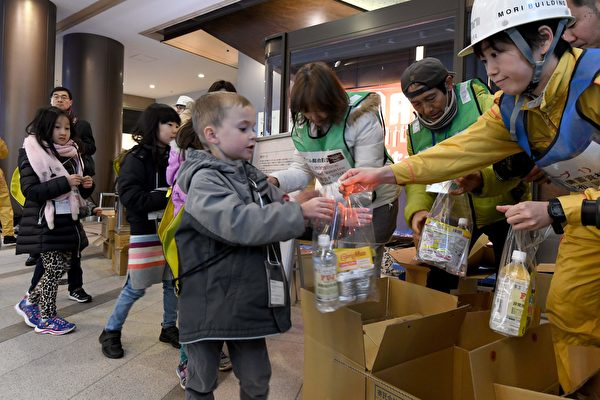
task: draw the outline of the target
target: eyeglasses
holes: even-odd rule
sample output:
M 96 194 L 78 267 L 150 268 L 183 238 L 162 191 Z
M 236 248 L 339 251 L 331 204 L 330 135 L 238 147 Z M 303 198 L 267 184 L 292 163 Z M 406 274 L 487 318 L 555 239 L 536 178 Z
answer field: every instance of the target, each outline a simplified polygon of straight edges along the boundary
M 54 94 L 53 96 L 52 94 L 52 99 L 55 100 L 69 100 L 69 96 L 67 95 L 60 95 Z

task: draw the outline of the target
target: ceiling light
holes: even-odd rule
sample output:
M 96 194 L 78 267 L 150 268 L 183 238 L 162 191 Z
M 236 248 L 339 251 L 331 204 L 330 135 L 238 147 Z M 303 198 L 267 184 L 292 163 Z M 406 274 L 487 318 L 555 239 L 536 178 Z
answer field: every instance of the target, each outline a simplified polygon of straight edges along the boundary
M 149 88 L 154 89 L 156 86 L 153 84 L 151 84 L 150 83 Z
M 204 78 L 205 76 L 205 75 L 201 73 L 197 75 L 199 79 L 200 78 Z
M 340 60 L 339 60 L 334 63 L 334 68 L 336 68 L 340 66 L 341 62 Z

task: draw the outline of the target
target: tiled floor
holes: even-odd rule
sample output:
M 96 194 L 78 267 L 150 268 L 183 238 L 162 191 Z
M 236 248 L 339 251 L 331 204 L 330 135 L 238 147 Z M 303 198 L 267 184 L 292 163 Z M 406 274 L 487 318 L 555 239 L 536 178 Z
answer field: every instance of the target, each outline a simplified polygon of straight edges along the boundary
M 66 286 L 60 286 L 57 302 L 59 313 L 78 326 L 71 334 L 56 337 L 37 334 L 23 322 L 14 310 L 14 306 L 23 295 L 29 284 L 33 269 L 24 265 L 26 255 L 15 256 L 14 246 L 1 247 L 0 255 L 0 399 L 93 399 L 184 399 L 184 392 L 179 386 L 175 371 L 178 361 L 178 350 L 158 341 L 162 311 L 162 288 L 156 285 L 148 290 L 145 296 L 135 304 L 124 327 L 122 339 L 126 354 L 124 358 L 117 360 L 105 358 L 101 353 L 98 337 L 120 291 L 124 279 L 112 273 L 110 260 L 103 257 L 100 248 L 92 245 L 83 252 L 84 287 L 94 298 L 93 303 L 79 304 L 67 299 Z M 292 311 L 293 328 L 287 333 L 267 340 L 273 370 L 270 400 L 295 400 L 301 397 L 303 358 L 303 325 L 299 306 L 293 306 Z M 232 372 L 221 373 L 219 386 L 215 393 L 216 399 L 239 399 L 238 382 Z

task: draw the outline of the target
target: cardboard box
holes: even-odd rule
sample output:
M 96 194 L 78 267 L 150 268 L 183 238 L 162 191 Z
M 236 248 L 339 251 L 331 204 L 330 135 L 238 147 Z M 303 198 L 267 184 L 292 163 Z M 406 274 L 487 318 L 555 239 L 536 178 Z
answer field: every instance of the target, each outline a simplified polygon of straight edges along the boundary
M 537 392 L 505 385 L 498 384 L 494 384 L 495 396 L 496 400 L 513 400 L 517 399 L 520 400 L 560 400 L 565 398 L 552 394 Z
M 302 289 L 302 307 L 304 327 L 304 375 L 303 398 L 308 400 L 329 399 L 373 399 L 373 382 L 380 382 L 375 375 L 397 364 L 407 357 L 412 358 L 422 354 L 450 347 L 455 343 L 462 322 L 466 313 L 466 308 L 457 309 L 457 297 L 392 278 L 379 279 L 380 300 L 344 307 L 332 313 L 320 313 L 315 306 L 315 294 L 307 290 Z M 413 398 L 409 395 L 399 390 L 401 398 Z
M 528 390 L 500 384 L 494 384 L 496 400 L 512 400 L 516 399 L 523 400 L 556 400 L 565 398 L 596 399 L 600 398 L 600 370 L 593 375 L 593 376 L 588 379 L 579 387 L 575 389 L 570 393 L 566 394 L 562 397 L 555 395 L 558 391 L 558 383 L 550 392 L 546 393 L 536 392 Z
M 459 306 L 469 305 L 469 312 L 482 311 L 489 310 L 491 307 L 493 299 L 493 292 L 489 291 L 478 291 L 474 293 L 461 293 L 457 295 L 458 301 Z
M 112 269 L 117 275 L 122 276 L 127 273 L 129 243 L 122 248 L 115 248 L 113 252 L 112 263 Z
M 114 242 L 113 242 L 109 240 L 104 240 L 103 244 L 103 254 L 106 258 L 111 259 L 112 259 L 114 247 Z
M 546 302 L 553 274 L 538 272 L 535 275 L 535 293 L 536 305 L 539 309 L 541 313 L 546 313 Z
M 114 244 L 114 248 L 117 249 L 123 249 L 124 247 L 129 245 L 130 235 L 130 230 L 128 229 L 126 230 L 122 230 L 118 232 L 115 232 L 113 236 Z
M 523 338 L 505 337 L 490 330 L 488 326 L 489 312 L 476 312 L 467 314 L 455 345 L 434 352 L 423 352 L 420 356 L 407 355 L 396 365 L 373 374 L 388 387 L 384 395 L 395 396 L 397 390 L 408 393 L 421 400 L 495 400 L 494 383 L 498 383 L 531 390 L 544 392 L 557 387 L 557 374 L 549 324 L 545 324 L 532 329 Z M 374 382 L 370 392 L 375 394 L 367 399 L 377 399 L 378 390 Z M 387 398 L 380 394 L 381 399 Z
M 114 214 L 112 215 L 102 216 L 102 227 L 101 234 L 105 239 L 109 239 L 111 237 L 115 230 L 116 222 L 116 218 Z
M 406 271 L 406 276 L 405 280 L 408 282 L 420 285 L 425 286 L 427 281 L 427 276 L 431 268 L 435 268 L 419 262 L 415 259 L 416 255 L 416 248 L 414 247 L 394 249 L 389 251 L 390 256 L 396 260 Z

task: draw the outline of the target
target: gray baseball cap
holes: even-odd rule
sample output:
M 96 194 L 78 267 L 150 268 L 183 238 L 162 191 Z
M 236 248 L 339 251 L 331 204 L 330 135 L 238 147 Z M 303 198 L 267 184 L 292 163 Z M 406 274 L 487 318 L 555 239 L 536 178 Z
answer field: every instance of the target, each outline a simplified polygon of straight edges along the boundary
M 444 81 L 448 75 L 454 75 L 454 73 L 448 70 L 437 58 L 427 57 L 412 64 L 401 74 L 401 85 L 403 93 L 409 98 L 419 95 L 426 91 L 434 88 Z M 408 94 L 408 88 L 415 83 L 419 83 L 425 86 Z

